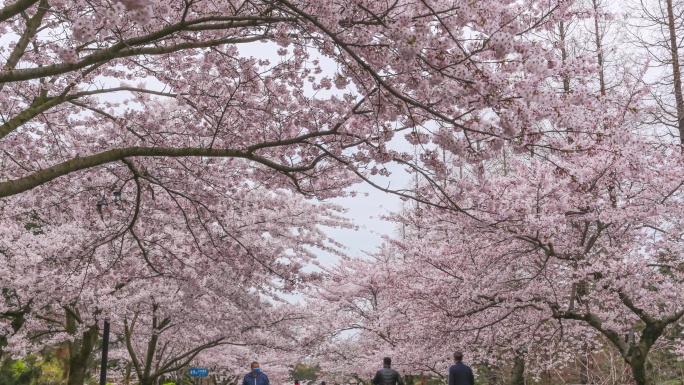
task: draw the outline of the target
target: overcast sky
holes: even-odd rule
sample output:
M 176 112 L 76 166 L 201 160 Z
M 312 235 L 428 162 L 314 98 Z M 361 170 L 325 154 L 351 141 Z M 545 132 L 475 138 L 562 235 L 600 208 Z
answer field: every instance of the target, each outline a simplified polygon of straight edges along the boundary
M 382 235 L 395 235 L 396 225 L 382 220 L 381 216 L 400 209 L 401 201 L 397 196 L 382 192 L 368 185 L 362 184 L 350 189 L 360 193 L 356 197 L 338 198 L 330 200 L 348 209 L 347 217 L 353 220 L 361 228 L 357 230 L 335 229 L 326 229 L 330 236 L 346 246 L 346 252 L 351 256 L 361 256 L 374 251 L 382 242 Z M 406 187 L 407 176 L 400 172 L 396 172 L 391 176 L 392 186 Z M 323 255 L 322 262 L 329 262 L 330 255 Z
M 381 216 L 397 210 L 401 207 L 401 201 L 397 196 L 385 193 L 365 184 L 359 184 L 347 190 L 360 192 L 356 197 L 338 198 L 330 200 L 344 207 L 349 211 L 345 214 L 359 226 L 359 230 L 326 229 L 330 237 L 345 245 L 348 249 L 344 251 L 351 256 L 360 256 L 374 252 L 377 247 L 381 245 L 383 235 L 393 235 L 396 228 L 394 224 L 381 220 Z M 267 59 L 273 64 L 280 62 L 281 58 L 276 52 L 280 47 L 275 44 L 258 42 L 238 46 L 239 51 L 246 56 L 251 56 L 261 59 Z M 410 177 L 400 166 L 387 166 L 392 173 L 389 178 L 385 177 L 373 180 L 383 186 L 389 185 L 394 188 L 403 188 L 408 185 Z M 312 61 L 315 57 L 320 60 L 323 68 L 323 73 L 317 76 L 334 76 L 337 69 L 337 63 L 327 58 L 318 56 L 312 51 Z M 319 256 L 320 260 L 327 265 L 334 263 L 335 257 L 322 251 Z M 396 145 L 400 147 L 411 146 L 401 138 L 397 138 Z M 333 94 L 335 90 L 326 91 L 321 90 L 317 92 L 318 96 L 325 97 L 327 92 Z

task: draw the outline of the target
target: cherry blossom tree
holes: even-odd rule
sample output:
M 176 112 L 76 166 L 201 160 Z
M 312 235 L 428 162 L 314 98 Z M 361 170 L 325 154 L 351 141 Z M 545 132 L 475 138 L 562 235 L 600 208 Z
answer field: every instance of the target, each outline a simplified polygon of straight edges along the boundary
M 334 312 L 317 312 L 319 328 L 309 335 L 325 334 L 321 342 L 312 343 L 312 361 L 319 362 L 327 379 L 345 382 L 354 377 L 362 381 L 371 377 L 385 355 L 394 358 L 393 366 L 405 375 L 427 375 L 445 379 L 455 350 L 465 351 L 469 362 L 496 370 L 506 368 L 512 372 L 505 379 L 505 383 L 517 384 L 524 379 L 523 374 L 538 374 L 552 367 L 558 368 L 568 362 L 587 337 L 586 330 L 570 325 L 560 325 L 550 316 L 527 304 L 519 303 L 513 308 L 492 306 L 460 286 L 449 273 L 461 271 L 464 277 L 476 273 L 468 273 L 470 268 L 453 266 L 454 256 L 446 253 L 432 256 L 406 254 L 403 247 L 385 247 L 366 261 L 347 259 L 331 272 L 330 278 L 313 293 L 308 308 L 334 309 Z M 421 240 L 413 239 L 406 243 L 424 246 Z M 473 289 L 480 293 L 484 292 L 485 282 Z M 469 308 L 458 308 L 462 301 L 469 304 Z M 484 266 L 472 266 L 472 270 L 476 272 Z
M 129 314 L 121 314 L 123 327 L 122 337 L 127 355 L 121 353 L 122 361 L 130 362 L 140 384 L 153 384 L 160 377 L 181 369 L 190 363 L 205 364 L 200 353 L 209 354 L 235 346 L 249 348 L 252 353 L 265 350 L 292 351 L 295 340 L 287 326 L 302 320 L 296 313 L 291 313 L 287 307 L 275 307 L 255 296 L 249 301 L 241 290 L 226 285 L 216 278 L 213 284 L 205 281 L 201 287 L 187 287 L 182 289 L 173 285 L 166 285 L 169 291 L 159 288 L 155 292 L 153 297 L 141 298 L 141 302 L 130 301 L 129 296 L 122 296 Z M 233 293 L 226 293 L 224 288 L 228 288 Z
M 40 231 L 25 232 L 19 237 L 9 238 L 14 229 L 7 229 L 3 287 L 12 289 L 12 296 L 5 301 L 5 315 L 16 312 L 23 325 L 10 331 L 10 349 L 17 354 L 66 340 L 73 341 L 70 382 L 81 383 L 87 360 L 92 353 L 98 334 L 97 321 L 110 315 L 115 329 L 124 334 L 124 321 L 138 317 L 136 311 L 146 315 L 158 304 L 150 298 L 176 298 L 179 306 L 188 306 L 187 312 L 192 312 L 193 307 L 168 293 L 172 281 L 188 282 L 184 292 L 196 293 L 205 307 L 197 311 L 206 311 L 211 304 L 260 304 L 259 296 L 280 302 L 279 293 L 287 293 L 316 278 L 316 273 L 305 273 L 301 268 L 314 261 L 314 249 L 334 251 L 339 245 L 330 242 L 320 226 L 348 226 L 334 205 L 308 202 L 286 191 L 266 191 L 262 188 L 247 187 L 233 193 L 229 202 L 214 196 L 200 207 L 178 199 L 172 204 L 182 207 L 179 211 L 168 210 L 152 201 L 139 201 L 140 212 L 134 214 L 146 218 L 134 231 L 122 236 L 117 234 L 129 224 L 128 212 L 110 201 L 113 208 L 102 207 L 102 215 L 84 223 L 69 222 L 56 227 L 50 220 L 41 224 Z M 207 341 L 208 335 L 199 330 L 197 343 L 188 347 L 196 355 L 209 342 L 228 337 L 228 333 Z M 237 331 L 249 327 L 244 318 L 222 320 Z M 213 319 L 198 320 L 196 329 L 219 321 Z M 130 204 L 124 188 L 118 205 Z M 255 312 L 255 322 L 262 322 L 267 312 Z M 202 299 L 203 289 L 214 302 Z M 220 313 L 231 313 L 231 309 L 216 309 Z M 92 233 L 91 237 L 82 237 L 84 232 Z M 178 212 L 178 217 L 168 214 Z
M 183 217 L 192 244 L 199 244 L 196 225 L 205 233 L 222 231 L 207 225 L 223 213 L 207 206 L 226 201 L 244 185 L 295 191 L 322 198 L 338 195 L 353 182 L 387 172 L 383 164 L 394 160 L 411 166 L 410 155 L 391 150 L 387 144 L 396 132 L 421 127 L 428 122 L 441 126 L 438 143 L 454 147 L 464 156 L 482 156 L 526 127 L 524 123 L 556 114 L 560 103 L 544 91 L 543 79 L 554 74 L 544 48 L 520 37 L 564 13 L 565 3 L 480 2 L 463 14 L 459 4 L 413 1 L 368 4 L 287 2 L 111 1 L 64 2 L 56 0 L 22 1 L 4 3 L 0 15 L 4 39 L 14 42 L 3 56 L 1 111 L 2 217 L 7 240 L 23 236 L 28 225 L 59 238 L 58 226 L 72 233 L 69 244 L 79 251 L 64 253 L 79 270 L 102 248 L 132 244 L 155 270 L 155 253 L 146 249 L 153 246 L 169 250 L 154 235 L 153 215 L 173 210 Z M 258 42 L 260 47 L 276 51 L 276 63 L 244 54 Z M 516 143 L 523 147 L 539 135 L 522 132 Z M 323 72 L 321 60 L 331 60 L 337 67 L 334 75 Z M 531 95 L 543 102 L 532 108 L 520 98 Z M 421 142 L 429 132 L 420 129 L 407 138 Z M 77 239 L 82 230 L 95 231 L 95 235 Z M 432 165 L 435 160 L 428 156 L 415 162 Z M 534 75 L 522 77 L 518 74 L 528 67 Z M 334 87 L 340 90 L 337 96 L 324 92 Z M 502 119 L 484 119 L 492 111 Z M 120 220 L 115 224 L 109 219 L 113 211 Z
M 391 355 L 392 342 L 381 322 L 388 321 L 378 313 L 383 310 L 399 321 L 403 320 L 401 311 L 390 304 L 380 287 L 385 282 L 381 266 L 374 266 L 366 261 L 349 258 L 342 258 L 347 263 L 328 271 L 325 281 L 308 291 L 306 307 L 311 318 L 310 327 L 304 333 L 303 348 L 309 352 L 309 360 L 320 365 L 324 380 L 341 383 L 348 383 L 350 378 L 356 378 L 361 383 L 369 380 L 384 355 Z
M 339 343 L 333 344 L 320 355 L 336 369 L 330 373 L 370 373 L 374 365 L 371 356 L 391 352 L 405 359 L 402 367 L 412 373 L 428 372 L 444 375 L 454 349 L 466 350 L 473 361 L 492 366 L 512 361 L 510 384 L 521 383 L 527 365 L 530 373 L 538 375 L 546 369 L 571 361 L 579 350 L 583 352 L 600 331 L 585 328 L 579 323 L 558 322 L 558 317 L 536 302 L 513 298 L 501 305 L 498 293 L 518 290 L 517 281 L 538 275 L 538 262 L 526 255 L 536 250 L 528 244 L 511 242 L 525 218 L 502 211 L 509 204 L 535 207 L 533 191 L 539 180 L 528 178 L 529 168 L 539 167 L 541 176 L 547 171 L 549 188 L 558 187 L 560 203 L 552 202 L 549 211 L 563 218 L 566 197 L 572 197 L 578 192 L 553 185 L 555 178 L 576 180 L 586 166 L 583 162 L 605 162 L 596 152 L 618 154 L 623 142 L 612 138 L 626 134 L 630 139 L 623 139 L 632 146 L 630 131 L 640 117 L 637 106 L 645 91 L 639 87 L 640 73 L 627 66 L 608 69 L 599 19 L 610 16 L 599 11 L 598 2 L 565 9 L 567 16 L 546 25 L 552 31 L 535 41 L 541 46 L 548 44 L 547 59 L 554 63 L 555 75 L 547 78 L 549 89 L 524 97 L 530 109 L 548 106 L 546 96 L 559 98 L 565 102 L 554 107 L 555 113 L 530 124 L 527 130 L 536 130 L 537 142 L 525 145 L 533 154 L 521 155 L 519 137 L 497 147 L 494 141 L 475 141 L 473 148 L 489 148 L 466 156 L 452 133 L 441 131 L 434 135 L 417 131 L 408 136 L 425 161 L 422 168 L 414 168 L 418 180 L 412 192 L 418 197 L 404 213 L 392 218 L 400 225 L 402 238 L 373 256 L 372 262 L 344 261 L 340 271 L 333 271 L 324 291 L 313 295 L 346 316 L 320 322 Z M 589 46 L 574 47 L 575 56 L 569 55 L 569 23 L 589 26 L 591 33 L 573 37 L 575 43 L 588 42 Z M 350 349 L 355 353 L 345 355 L 351 362 L 340 364 L 333 357 Z M 535 220 L 533 228 L 520 231 L 534 234 L 545 227 Z M 342 330 L 355 330 L 353 339 L 338 338 Z M 497 250 L 492 256 L 479 254 L 490 247 Z M 518 184 L 528 186 L 524 192 L 513 193 Z M 498 183 L 510 179 L 511 185 Z M 619 83 L 619 91 L 611 91 Z
M 413 239 L 397 242 L 406 258 L 396 262 L 407 277 L 414 270 L 416 286 L 406 284 L 397 289 L 429 319 L 434 316 L 434 324 L 420 322 L 435 330 L 438 324 L 446 325 L 446 330 L 488 327 L 490 335 L 499 335 L 511 326 L 505 321 L 513 319 L 518 327 L 531 322 L 529 330 L 523 329 L 521 336 L 533 339 L 540 327 L 558 321 L 557 327 L 584 327 L 603 335 L 630 366 L 637 384 L 650 383 L 648 353 L 668 327 L 678 323 L 684 314 L 679 298 L 681 291 L 679 223 L 681 155 L 677 146 L 658 146 L 622 130 L 605 135 L 591 150 L 581 154 L 545 154 L 545 159 L 508 159 L 509 175 L 484 174 L 476 169 L 472 177 L 453 182 L 450 187 L 463 206 L 471 207 L 470 216 L 424 206 L 396 219 L 416 229 Z M 518 335 L 511 339 L 531 347 Z M 534 329 L 535 320 L 543 321 Z
M 553 95 L 545 94 L 533 108 L 520 99 L 537 94 L 554 64 L 543 47 L 515 37 L 542 28 L 544 23 L 562 16 L 569 3 L 539 2 L 520 3 L 480 2 L 474 8 L 440 2 L 408 1 L 368 5 L 344 2 L 325 4 L 301 2 L 188 2 L 96 1 L 70 3 L 47 1 L 20 1 L 6 5 L 1 13 L 7 25 L 7 38 L 16 40 L 0 76 L 5 91 L 2 141 L 7 144 L 3 160 L 5 180 L 0 187 L 0 196 L 12 196 L 85 169 L 116 165 L 125 159 L 156 163 L 182 163 L 192 170 L 207 157 L 242 158 L 284 177 L 287 185 L 308 191 L 334 193 L 350 182 L 326 158 L 338 160 L 364 175 L 367 163 L 371 173 L 379 172 L 387 160 L 407 161 L 407 155 L 389 151 L 385 144 L 395 131 L 419 127 L 428 120 L 462 133 L 463 151 L 483 151 L 471 148 L 479 138 L 497 138 L 493 147 L 518 134 L 526 123 L 556 112 L 559 106 Z M 257 42 L 277 43 L 278 65 L 241 54 L 239 45 Z M 318 56 L 330 58 L 339 66 L 335 75 L 323 74 Z M 334 87 L 342 89 L 339 97 L 310 96 L 306 89 L 323 90 Z M 538 138 L 538 133 L 522 133 L 519 145 L 528 145 Z M 501 119 L 484 119 L 480 114 L 493 110 Z M 357 147 L 354 156 L 342 150 Z M 525 77 L 515 76 L 523 70 L 530 74 Z M 35 146 L 37 137 L 45 141 Z
M 648 355 L 668 328 L 678 323 L 683 315 L 678 296 L 682 290 L 678 267 L 679 228 L 681 158 L 678 147 L 638 131 L 644 116 L 641 101 L 646 91 L 638 86 L 641 73 L 626 68 L 606 74 L 597 2 L 591 3 L 597 76 L 595 81 L 576 71 L 557 78 L 562 95 L 577 106 L 571 115 L 573 129 L 554 135 L 550 133 L 563 122 L 563 114 L 534 126 L 547 132 L 537 143 L 534 154 L 516 155 L 507 142 L 499 156 L 475 158 L 466 163 L 455 151 L 446 151 L 427 136 L 423 141 L 423 153 L 435 161 L 431 170 L 422 174 L 414 191 L 424 199 L 393 218 L 401 227 L 402 235 L 361 268 L 356 260 L 343 268 L 376 280 L 360 280 L 332 287 L 334 301 L 354 315 L 341 323 L 353 328 L 388 351 L 398 351 L 427 367 L 444 374 L 450 350 L 458 346 L 489 365 L 501 360 L 513 361 L 511 384 L 520 382 L 526 365 L 534 374 L 571 359 L 600 333 L 630 366 L 637 384 L 653 383 Z M 563 65 L 579 58 L 569 58 L 563 30 L 565 19 L 559 25 L 559 55 Z M 356 304 L 370 295 L 379 301 L 360 309 Z M 436 349 L 443 349 L 442 361 L 433 359 Z M 374 343 L 358 341 L 364 347 Z
M 561 62 L 552 45 L 531 37 L 568 17 L 571 1 L 374 1 L 116 1 L 15 0 L 0 7 L 2 38 L 13 43 L 2 54 L 0 109 L 0 185 L 3 255 L 8 262 L 0 275 L 8 294 L 2 312 L 9 322 L 10 348 L 20 351 L 42 332 L 42 342 L 57 343 L 69 338 L 81 347 L 71 347 L 73 370 L 91 353 L 98 321 L 107 314 L 129 322 L 132 363 L 141 381 L 147 381 L 184 360 L 156 361 L 140 357 L 140 351 L 156 351 L 155 333 L 137 336 L 130 325 L 136 316 L 153 331 L 166 317 L 155 320 L 154 313 L 169 311 L 149 299 L 165 287 L 150 285 L 148 296 L 133 297 L 128 288 L 162 279 L 188 280 L 190 287 L 200 287 L 209 266 L 221 265 L 230 278 L 249 281 L 244 296 L 262 295 L 278 301 L 278 292 L 297 289 L 317 276 L 302 269 L 315 258 L 312 248 L 335 249 L 316 225 L 345 226 L 330 205 L 321 210 L 298 195 L 320 199 L 343 195 L 351 184 L 364 180 L 384 190 L 453 212 L 469 213 L 471 203 L 489 192 L 484 181 L 462 198 L 458 187 L 439 184 L 448 173 L 467 164 L 483 165 L 503 152 L 586 151 L 604 131 L 587 118 L 610 107 L 595 101 L 588 87 L 576 86 L 571 94 L 555 92 L 555 86 L 565 76 L 595 71 L 595 65 L 586 61 Z M 386 163 L 397 162 L 429 181 L 419 190 L 390 188 L 377 176 L 386 176 Z M 426 147 L 419 157 L 394 147 L 397 132 L 414 145 Z M 119 292 L 130 296 L 130 306 L 113 306 Z M 259 49 L 273 51 L 266 59 L 249 52 Z M 450 163 L 439 159 L 440 151 L 453 154 Z M 54 317 L 57 308 L 66 321 Z M 197 344 L 216 340 L 211 335 Z

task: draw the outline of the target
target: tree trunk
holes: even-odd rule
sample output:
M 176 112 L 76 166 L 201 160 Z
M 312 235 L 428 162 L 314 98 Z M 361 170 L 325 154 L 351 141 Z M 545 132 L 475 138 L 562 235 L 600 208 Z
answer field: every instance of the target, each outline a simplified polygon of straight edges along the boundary
M 654 385 L 654 381 L 652 373 L 652 364 L 645 360 L 639 360 L 630 364 L 632 372 L 633 377 L 635 381 L 636 385 Z
M 132 367 L 131 363 L 128 363 L 125 368 L 124 375 L 123 377 L 124 385 L 129 385 L 130 383 L 131 373 Z
M 674 86 L 674 93 L 676 105 L 676 112 L 677 122 L 680 138 L 680 143 L 684 143 L 684 95 L 682 89 L 682 83 L 679 60 L 677 31 L 676 26 L 672 0 L 666 0 L 667 14 L 667 23 L 670 41 L 669 40 L 670 48 L 673 80 Z
M 157 385 L 161 383 L 162 376 L 160 375 L 151 375 L 153 376 L 145 377 L 141 378 L 138 383 L 140 385 Z
M 509 385 L 524 385 L 525 381 L 524 382 L 525 360 L 523 355 L 517 355 L 514 362 L 509 383 Z
M 83 385 L 85 380 L 85 376 L 88 363 L 98 338 L 98 328 L 96 324 L 87 329 L 83 334 L 82 338 L 69 343 L 69 372 L 68 385 Z
M 638 343 L 631 345 L 627 352 L 625 360 L 631 367 L 633 377 L 636 385 L 654 385 L 654 381 L 652 369 L 652 365 L 648 359 L 648 355 L 652 346 L 661 335 L 664 329 L 667 324 L 661 324 L 657 325 L 651 324 L 647 324 L 643 331 Z

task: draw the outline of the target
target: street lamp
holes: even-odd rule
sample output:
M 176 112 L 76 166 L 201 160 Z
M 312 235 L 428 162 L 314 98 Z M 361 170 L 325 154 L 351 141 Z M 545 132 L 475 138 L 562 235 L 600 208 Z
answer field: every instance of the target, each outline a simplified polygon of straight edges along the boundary
M 104 319 L 103 336 L 103 343 L 101 363 L 101 367 L 100 380 L 99 385 L 106 385 L 107 362 L 108 358 L 109 333 L 110 329 L 110 323 L 108 317 Z
M 110 324 L 109 319 L 107 316 L 104 320 L 103 333 L 103 344 L 101 362 L 100 382 L 98 383 L 101 385 L 106 385 L 107 364 L 108 358 L 109 336 L 110 328 Z M 97 210 L 102 220 L 103 218 L 103 214 L 102 210 L 104 206 L 109 204 L 105 196 L 101 196 L 103 197 L 96 203 Z M 118 206 L 121 199 L 121 190 L 113 190 L 113 198 L 112 202 Z

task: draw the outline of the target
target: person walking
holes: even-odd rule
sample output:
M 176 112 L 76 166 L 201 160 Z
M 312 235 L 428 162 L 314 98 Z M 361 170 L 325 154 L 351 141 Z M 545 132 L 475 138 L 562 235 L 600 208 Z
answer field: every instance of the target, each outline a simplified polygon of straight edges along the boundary
M 405 385 L 403 379 L 399 373 L 395 370 L 391 368 L 391 357 L 383 357 L 383 368 L 377 371 L 372 381 L 373 385 Z
M 454 365 L 451 366 L 449 370 L 449 375 L 448 377 L 449 385 L 474 385 L 474 378 L 472 370 L 470 367 L 462 363 L 463 353 L 459 351 L 455 351 L 453 355 L 454 361 Z
M 242 385 L 270 385 L 269 380 L 266 374 L 261 370 L 260 365 L 256 360 L 250 364 L 251 371 L 245 375 L 243 380 Z

